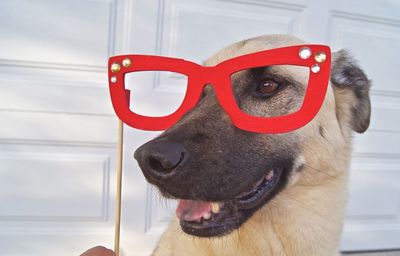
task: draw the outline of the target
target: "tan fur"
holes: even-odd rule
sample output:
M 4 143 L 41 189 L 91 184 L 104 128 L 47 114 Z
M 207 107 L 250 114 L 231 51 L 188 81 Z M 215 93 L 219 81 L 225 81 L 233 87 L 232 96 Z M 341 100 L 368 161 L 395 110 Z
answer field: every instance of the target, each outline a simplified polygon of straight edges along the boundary
M 355 96 L 329 87 L 325 101 L 319 113 L 311 123 L 294 132 L 300 135 L 302 151 L 302 156 L 297 160 L 306 163 L 303 171 L 292 176 L 287 187 L 256 213 L 237 230 L 226 236 L 219 238 L 201 238 L 188 235 L 182 232 L 177 220 L 173 221 L 163 236 L 153 255 L 158 256 L 183 255 L 200 256 L 223 255 L 250 255 L 329 256 L 338 255 L 338 248 L 343 225 L 346 202 L 346 191 L 351 150 L 351 128 L 348 124 L 350 119 L 349 110 Z M 289 45 L 303 44 L 304 42 L 294 37 L 278 35 L 260 37 L 235 44 L 221 51 L 207 61 L 206 65 L 214 65 L 226 59 L 252 52 L 272 48 Z M 325 139 L 319 134 L 321 128 Z M 340 95 L 335 98 L 335 93 Z

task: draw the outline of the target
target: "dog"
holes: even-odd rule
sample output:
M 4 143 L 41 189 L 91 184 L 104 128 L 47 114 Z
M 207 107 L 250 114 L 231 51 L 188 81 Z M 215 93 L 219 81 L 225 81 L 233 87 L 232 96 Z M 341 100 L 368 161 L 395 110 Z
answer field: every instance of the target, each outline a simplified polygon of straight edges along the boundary
M 324 102 L 319 112 L 311 122 L 299 129 L 287 133 L 275 134 L 252 133 L 236 128 L 219 104 L 211 85 L 207 85 L 197 106 L 191 110 L 172 127 L 137 149 L 134 155 L 148 182 L 156 186 L 163 196 L 180 200 L 177 209 L 177 217 L 166 230 L 152 255 L 157 256 L 172 256 L 251 255 L 328 256 L 339 255 L 339 245 L 345 214 L 349 164 L 351 157 L 352 132 L 364 133 L 369 126 L 371 109 L 369 95 L 370 81 L 351 55 L 345 49 L 332 54 L 331 76 Z M 272 116 L 292 112 L 301 105 L 308 79 L 304 69 L 293 67 L 271 69 L 267 67 L 238 72 L 232 76 L 233 91 L 243 111 L 260 116 Z M 213 66 L 230 58 L 263 50 L 288 46 L 306 44 L 302 39 L 287 35 L 266 35 L 238 42 L 220 51 L 206 61 L 204 66 Z M 268 97 L 257 97 L 255 93 L 266 93 Z

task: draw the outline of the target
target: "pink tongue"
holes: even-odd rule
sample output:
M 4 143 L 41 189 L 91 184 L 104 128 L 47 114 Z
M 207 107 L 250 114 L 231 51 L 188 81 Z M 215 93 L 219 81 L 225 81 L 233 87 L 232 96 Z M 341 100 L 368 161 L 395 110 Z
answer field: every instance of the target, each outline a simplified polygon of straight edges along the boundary
M 178 206 L 176 210 L 176 215 L 180 220 L 189 221 L 200 220 L 203 215 L 211 211 L 211 204 L 208 202 L 189 200 L 180 200 Z

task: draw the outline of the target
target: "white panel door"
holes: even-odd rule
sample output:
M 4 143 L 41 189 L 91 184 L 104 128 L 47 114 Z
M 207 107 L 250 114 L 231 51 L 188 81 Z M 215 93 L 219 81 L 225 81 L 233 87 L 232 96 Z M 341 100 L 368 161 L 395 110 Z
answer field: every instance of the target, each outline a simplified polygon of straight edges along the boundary
M 100 244 L 111 247 L 113 240 L 116 138 L 116 119 L 110 104 L 107 88 L 106 61 L 110 54 L 134 53 L 166 55 L 201 62 L 214 52 L 235 41 L 262 34 L 285 33 L 296 35 L 314 43 L 330 44 L 334 50 L 349 48 L 374 82 L 372 93 L 373 114 L 371 128 L 365 135 L 356 136 L 355 155 L 351 171 L 350 202 L 342 246 L 343 250 L 358 250 L 400 248 L 400 188 L 396 181 L 400 180 L 400 114 L 400 92 L 396 83 L 395 71 L 399 65 L 400 21 L 400 3 L 393 1 L 349 1 L 293 0 L 275 1 L 253 0 L 158 0 L 78 0 L 62 1 L 40 0 L 17 0 L 0 2 L 0 217 L 0 255 L 76 255 L 93 245 Z M 149 255 L 163 231 L 173 216 L 174 207 L 159 200 L 155 189 L 147 185 L 133 157 L 134 150 L 158 133 L 140 131 L 125 127 L 122 238 L 122 255 Z M 162 75 L 152 78 L 154 94 L 169 94 L 159 104 L 169 104 L 171 97 L 182 97 L 183 89 L 180 80 L 173 76 Z M 138 97 L 147 97 L 145 92 Z

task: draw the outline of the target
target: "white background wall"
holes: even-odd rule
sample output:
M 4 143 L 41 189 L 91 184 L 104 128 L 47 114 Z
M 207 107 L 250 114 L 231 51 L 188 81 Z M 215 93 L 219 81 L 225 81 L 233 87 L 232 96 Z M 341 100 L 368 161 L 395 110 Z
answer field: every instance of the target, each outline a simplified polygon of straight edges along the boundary
M 374 82 L 372 93 L 373 114 L 371 127 L 367 134 L 357 136 L 351 177 L 350 202 L 342 247 L 346 250 L 356 250 L 400 248 L 400 144 L 400 91 L 397 80 L 397 70 L 400 65 L 400 2 L 390 0 L 374 1 L 353 0 L 349 1 L 287 0 L 278 1 L 254 0 L 159 0 L 16 0 L 10 1 L 0 0 L 0 255 L 77 255 L 92 245 L 101 244 L 112 247 L 113 235 L 117 124 L 109 99 L 106 74 L 106 63 L 109 55 L 123 53 L 136 53 L 170 55 L 200 62 L 215 51 L 235 41 L 262 34 L 287 33 L 299 36 L 313 43 L 330 44 L 334 50 L 349 48 Z M 153 190 L 147 186 L 132 156 L 135 148 L 156 134 L 125 128 L 124 194 L 122 242 L 124 255 L 149 255 L 152 248 L 171 217 L 173 209 L 163 207 L 155 198 Z M 183 93 L 180 85 L 171 83 L 168 77 L 162 77 L 154 87 L 156 92 Z

